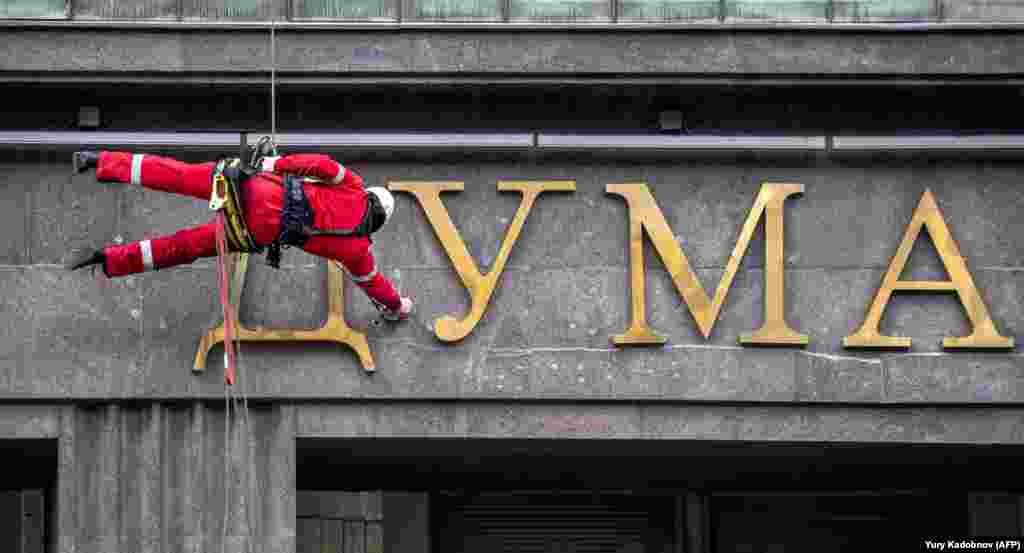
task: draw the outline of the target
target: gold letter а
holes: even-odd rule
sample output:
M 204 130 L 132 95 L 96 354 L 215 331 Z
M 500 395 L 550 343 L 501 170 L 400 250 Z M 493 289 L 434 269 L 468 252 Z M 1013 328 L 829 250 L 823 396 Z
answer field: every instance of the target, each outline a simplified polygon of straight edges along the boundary
M 575 181 L 500 181 L 497 186 L 499 191 L 518 191 L 524 195 L 500 249 L 492 269 L 486 276 L 482 275 L 451 220 L 448 212 L 440 198 L 440 193 L 446 191 L 460 191 L 464 189 L 464 182 L 396 182 L 388 184 L 391 190 L 411 193 L 416 197 L 471 298 L 471 312 L 460 320 L 447 314 L 435 321 L 435 332 L 439 339 L 448 342 L 461 340 L 473 331 L 483 315 L 513 247 L 537 196 L 542 192 L 555 191 L 575 192 Z
M 803 184 L 764 183 L 746 220 L 712 301 L 708 297 L 645 183 L 608 184 L 606 193 L 622 196 L 627 202 L 630 220 L 630 244 L 632 312 L 631 325 L 624 334 L 611 337 L 616 345 L 641 344 L 663 344 L 665 339 L 651 331 L 646 322 L 645 303 L 645 282 L 643 252 L 643 230 L 647 232 L 704 337 L 710 335 L 739 265 L 760 219 L 765 210 L 766 259 L 765 276 L 766 282 L 765 323 L 751 335 L 740 337 L 740 344 L 808 344 L 808 337 L 790 328 L 784 318 L 783 241 L 783 220 L 784 202 L 789 196 L 804 192 Z
M 894 291 L 929 291 L 956 292 L 973 326 L 973 332 L 968 336 L 943 338 L 944 348 L 1013 348 L 1013 338 L 1006 338 L 998 332 L 977 289 L 956 243 L 949 230 L 930 190 L 926 189 L 913 215 L 904 237 L 884 277 L 880 288 L 860 329 L 843 340 L 844 347 L 910 348 L 911 338 L 880 335 L 878 327 L 885 307 Z M 951 281 L 908 281 L 899 279 L 916 240 L 924 226 L 928 231 Z

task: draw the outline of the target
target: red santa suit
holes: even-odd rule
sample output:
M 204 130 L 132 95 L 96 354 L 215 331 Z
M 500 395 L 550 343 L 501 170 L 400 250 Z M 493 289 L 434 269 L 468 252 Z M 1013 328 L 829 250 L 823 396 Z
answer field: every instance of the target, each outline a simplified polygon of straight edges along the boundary
M 311 177 L 302 186 L 314 212 L 314 227 L 318 229 L 348 229 L 356 227 L 362 220 L 368 204 L 362 178 L 328 156 L 319 154 L 297 154 L 271 159 L 266 170 L 249 177 L 242 186 L 243 210 L 248 228 L 258 245 L 267 246 L 279 236 L 281 213 L 284 203 L 283 173 Z M 104 151 L 99 154 L 96 177 L 99 181 L 118 182 L 209 200 L 211 194 L 213 173 L 216 163 L 189 164 L 156 155 Z M 111 278 L 192 263 L 199 258 L 216 256 L 216 223 L 211 223 L 181 230 L 171 235 L 105 248 L 104 272 Z M 306 252 L 340 262 L 357 285 L 374 301 L 388 310 L 398 312 L 401 304 L 400 296 L 387 278 L 378 269 L 369 238 L 365 236 L 332 236 L 318 235 L 312 237 L 301 247 Z

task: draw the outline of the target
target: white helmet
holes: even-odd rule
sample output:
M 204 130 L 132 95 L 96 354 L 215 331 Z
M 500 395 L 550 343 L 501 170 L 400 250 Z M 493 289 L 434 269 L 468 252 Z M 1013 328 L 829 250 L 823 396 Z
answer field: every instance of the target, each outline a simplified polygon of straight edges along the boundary
M 394 210 L 395 202 L 394 198 L 390 191 L 382 187 L 370 187 L 365 190 L 369 194 L 373 194 L 379 201 L 385 212 L 385 223 L 389 220 Z

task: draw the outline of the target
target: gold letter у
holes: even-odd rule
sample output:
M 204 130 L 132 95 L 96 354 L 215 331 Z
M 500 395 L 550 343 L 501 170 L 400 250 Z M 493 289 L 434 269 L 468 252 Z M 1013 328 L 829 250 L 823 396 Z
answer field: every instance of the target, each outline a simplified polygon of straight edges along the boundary
M 523 194 L 520 205 L 505 237 L 491 271 L 485 277 L 481 274 L 450 218 L 449 213 L 440 199 L 440 193 L 446 191 L 460 191 L 464 189 L 463 182 L 400 182 L 388 183 L 391 190 L 411 193 L 417 198 L 438 238 L 444 247 L 462 282 L 471 295 L 471 312 L 460 320 L 447 314 L 435 321 L 435 333 L 441 340 L 451 342 L 463 339 L 473 330 L 482 317 L 513 247 L 537 196 L 542 192 L 557 191 L 575 192 L 575 181 L 500 181 L 497 186 L 499 191 L 517 191 Z
M 968 336 L 943 338 L 944 348 L 1013 348 L 1014 340 L 1000 335 L 989 315 L 987 308 L 976 287 L 958 247 L 947 226 L 932 193 L 926 189 L 913 215 L 910 223 L 862 325 L 854 334 L 843 339 L 844 347 L 910 348 L 911 338 L 880 335 L 878 328 L 882 314 L 891 296 L 894 291 L 955 291 L 973 326 L 973 332 Z M 908 281 L 899 279 L 915 242 L 923 227 L 927 228 L 942 262 L 952 280 L 946 281 Z
M 240 341 L 321 341 L 334 342 L 347 345 L 355 351 L 365 371 L 370 372 L 375 371 L 375 364 L 369 349 L 365 334 L 356 331 L 349 327 L 344 318 L 343 278 L 340 271 L 333 262 L 328 261 L 327 268 L 328 313 L 326 322 L 322 327 L 313 330 L 297 329 L 288 329 L 244 328 L 238 321 L 238 309 L 247 271 L 249 254 L 242 253 L 231 256 L 236 258 L 232 271 L 231 299 L 234 318 L 238 327 L 235 334 Z M 212 347 L 224 340 L 224 321 L 216 327 L 207 332 L 200 341 L 193 368 L 193 372 L 201 372 L 205 369 L 207 354 Z
M 761 215 L 767 210 L 765 229 L 766 238 L 765 285 L 766 295 L 764 324 L 751 335 L 740 337 L 740 344 L 782 344 L 807 345 L 808 337 L 790 328 L 784 318 L 783 214 L 785 198 L 804 191 L 803 184 L 764 183 L 746 220 L 712 301 L 708 297 L 645 183 L 608 184 L 605 192 L 626 198 L 630 219 L 630 251 L 632 294 L 632 322 L 626 333 L 611 337 L 616 345 L 641 344 L 663 344 L 665 339 L 651 331 L 647 325 L 645 311 L 645 282 L 643 252 L 643 229 L 647 232 L 704 337 L 709 337 L 742 258 L 746 251 Z

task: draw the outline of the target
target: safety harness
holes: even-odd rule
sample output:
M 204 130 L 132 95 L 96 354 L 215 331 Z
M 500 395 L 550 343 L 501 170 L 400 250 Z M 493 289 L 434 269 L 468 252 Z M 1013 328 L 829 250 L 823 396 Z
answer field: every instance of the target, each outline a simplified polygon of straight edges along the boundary
M 266 264 L 276 269 L 280 268 L 281 250 L 290 247 L 302 247 L 313 236 L 368 236 L 372 241 L 372 234 L 383 225 L 386 215 L 380 201 L 372 194 L 367 194 L 368 206 L 359 224 L 352 228 L 328 229 L 314 229 L 314 212 L 304 190 L 302 177 L 287 175 L 283 178 L 284 188 L 284 203 L 280 220 L 280 231 L 278 237 L 266 247 Z M 238 157 L 219 160 L 214 170 L 210 206 L 210 210 L 222 210 L 225 216 L 225 233 L 229 249 L 236 252 L 249 253 L 262 253 L 264 248 L 258 245 L 247 227 L 243 210 L 242 191 L 245 180 L 256 173 L 255 169 L 242 163 Z
M 248 168 L 244 166 L 239 158 L 229 158 L 218 161 L 213 174 L 213 183 L 209 207 L 212 211 L 222 210 L 225 216 L 225 233 L 230 251 L 246 253 L 261 252 L 262 248 L 257 243 L 249 231 L 244 217 L 241 191 L 243 183 L 253 172 Z

